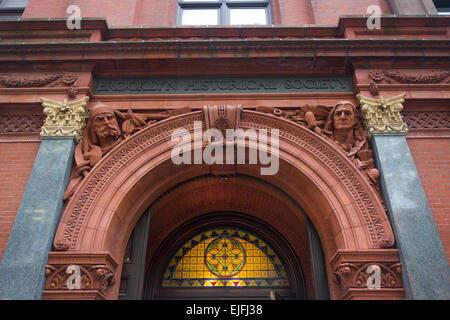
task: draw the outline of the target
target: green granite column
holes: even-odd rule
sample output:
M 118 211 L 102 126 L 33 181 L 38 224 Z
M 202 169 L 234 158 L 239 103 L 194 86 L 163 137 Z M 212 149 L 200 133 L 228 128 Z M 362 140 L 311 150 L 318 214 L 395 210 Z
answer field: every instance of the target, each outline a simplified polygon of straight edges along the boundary
M 413 159 L 406 140 L 406 126 L 401 117 L 400 113 L 405 94 L 387 99 L 372 99 L 358 95 L 365 124 L 370 136 L 377 167 L 380 171 L 380 185 L 384 201 L 388 210 L 388 214 L 396 239 L 400 260 L 402 264 L 402 277 L 407 299 L 418 299 L 422 300 L 437 299 L 450 299 L 450 271 L 440 238 L 430 209 Z
M 31 172 L 0 266 L 0 299 L 29 300 L 41 299 L 45 281 L 45 269 L 48 258 L 48 253 L 52 247 L 53 238 L 63 210 L 63 195 L 68 183 L 72 167 L 75 143 L 79 141 L 87 116 L 87 107 L 88 97 L 74 102 L 58 102 L 42 98 L 44 113 L 47 117 L 41 131 L 42 141 Z

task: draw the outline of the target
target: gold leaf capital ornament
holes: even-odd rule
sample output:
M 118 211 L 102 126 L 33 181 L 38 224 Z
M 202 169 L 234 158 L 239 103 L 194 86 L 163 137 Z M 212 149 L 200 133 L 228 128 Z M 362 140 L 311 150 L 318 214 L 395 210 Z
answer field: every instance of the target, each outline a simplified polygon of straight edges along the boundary
M 73 137 L 78 144 L 82 137 L 82 131 L 86 124 L 86 120 L 88 117 L 88 113 L 87 104 L 89 100 L 87 96 L 79 100 L 70 102 L 65 101 L 61 102 L 45 98 L 41 98 L 43 108 L 43 112 L 46 116 L 45 120 L 40 133 L 41 137 Z
M 361 112 L 363 116 L 365 125 L 369 135 L 370 136 L 374 134 L 404 134 L 408 131 L 406 124 L 403 120 L 400 112 L 403 108 L 402 104 L 407 93 L 403 93 L 399 95 L 385 99 L 382 96 L 378 99 L 369 98 L 358 94 L 357 97 L 360 103 L 361 108 Z

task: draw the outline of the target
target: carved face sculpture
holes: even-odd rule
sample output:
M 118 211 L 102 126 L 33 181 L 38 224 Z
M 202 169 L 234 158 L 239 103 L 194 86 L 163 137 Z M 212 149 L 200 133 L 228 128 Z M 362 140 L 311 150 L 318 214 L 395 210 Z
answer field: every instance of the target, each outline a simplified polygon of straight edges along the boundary
M 116 140 L 120 134 L 119 124 L 118 126 L 117 120 L 114 113 L 106 112 L 107 113 L 96 114 L 92 119 L 92 126 L 95 133 L 99 138 L 104 139 L 108 137 L 112 137 Z
M 342 104 L 337 106 L 334 111 L 333 118 L 333 125 L 334 129 L 340 130 L 345 129 L 350 129 L 354 127 L 357 121 L 354 106 L 348 103 L 344 103 Z

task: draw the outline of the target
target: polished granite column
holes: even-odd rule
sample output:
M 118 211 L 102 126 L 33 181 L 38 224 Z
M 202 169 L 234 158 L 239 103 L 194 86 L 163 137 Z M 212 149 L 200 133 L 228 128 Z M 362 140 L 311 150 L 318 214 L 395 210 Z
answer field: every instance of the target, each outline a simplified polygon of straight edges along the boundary
M 45 269 L 48 258 L 48 253 L 52 248 L 53 238 L 63 210 L 63 195 L 68 183 L 71 172 L 76 141 L 80 139 L 87 115 L 87 107 L 88 97 L 74 102 L 58 102 L 46 99 L 42 99 L 44 110 L 47 117 L 41 131 L 41 143 L 16 216 L 0 266 L 0 299 L 29 300 L 41 299 L 45 281 Z
M 375 161 L 380 173 L 380 184 L 382 195 L 388 211 L 388 215 L 394 232 L 402 266 L 402 277 L 407 299 L 450 299 L 450 271 L 440 238 L 412 156 L 407 143 L 406 136 L 407 128 L 400 115 L 405 94 L 387 99 L 372 99 L 358 95 L 365 124 L 371 138 Z

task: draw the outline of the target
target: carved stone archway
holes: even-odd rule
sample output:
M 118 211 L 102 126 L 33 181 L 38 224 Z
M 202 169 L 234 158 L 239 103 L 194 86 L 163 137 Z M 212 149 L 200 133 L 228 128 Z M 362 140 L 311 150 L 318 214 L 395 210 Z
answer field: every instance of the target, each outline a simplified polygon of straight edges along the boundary
M 245 129 L 278 129 L 280 134 L 279 147 L 280 168 L 278 174 L 271 176 L 260 176 L 259 169 L 253 166 L 233 166 L 236 173 L 258 177 L 281 189 L 301 206 L 316 228 L 324 250 L 331 298 L 403 297 L 403 291 L 399 275 L 398 252 L 393 248 L 394 236 L 381 200 L 367 179 L 335 145 L 304 127 L 272 115 L 243 110 L 238 127 Z M 204 121 L 202 112 L 198 111 L 167 119 L 146 128 L 127 139 L 112 150 L 91 170 L 66 206 L 55 236 L 54 244 L 57 251 L 50 253 L 46 287 L 44 298 L 84 297 L 113 299 L 117 297 L 119 273 L 127 241 L 136 223 L 146 208 L 166 190 L 188 179 L 211 173 L 215 166 L 183 165 L 175 166 L 171 160 L 171 151 L 176 142 L 171 141 L 171 133 L 178 128 L 194 132 L 194 121 Z M 54 271 L 71 264 L 79 264 L 86 270 L 95 270 L 87 278 L 97 279 L 76 292 L 68 290 L 58 282 Z M 384 286 L 382 291 L 370 292 L 362 279 L 367 279 L 364 266 L 371 263 L 381 265 L 382 282 Z M 99 265 L 103 268 L 92 268 Z

